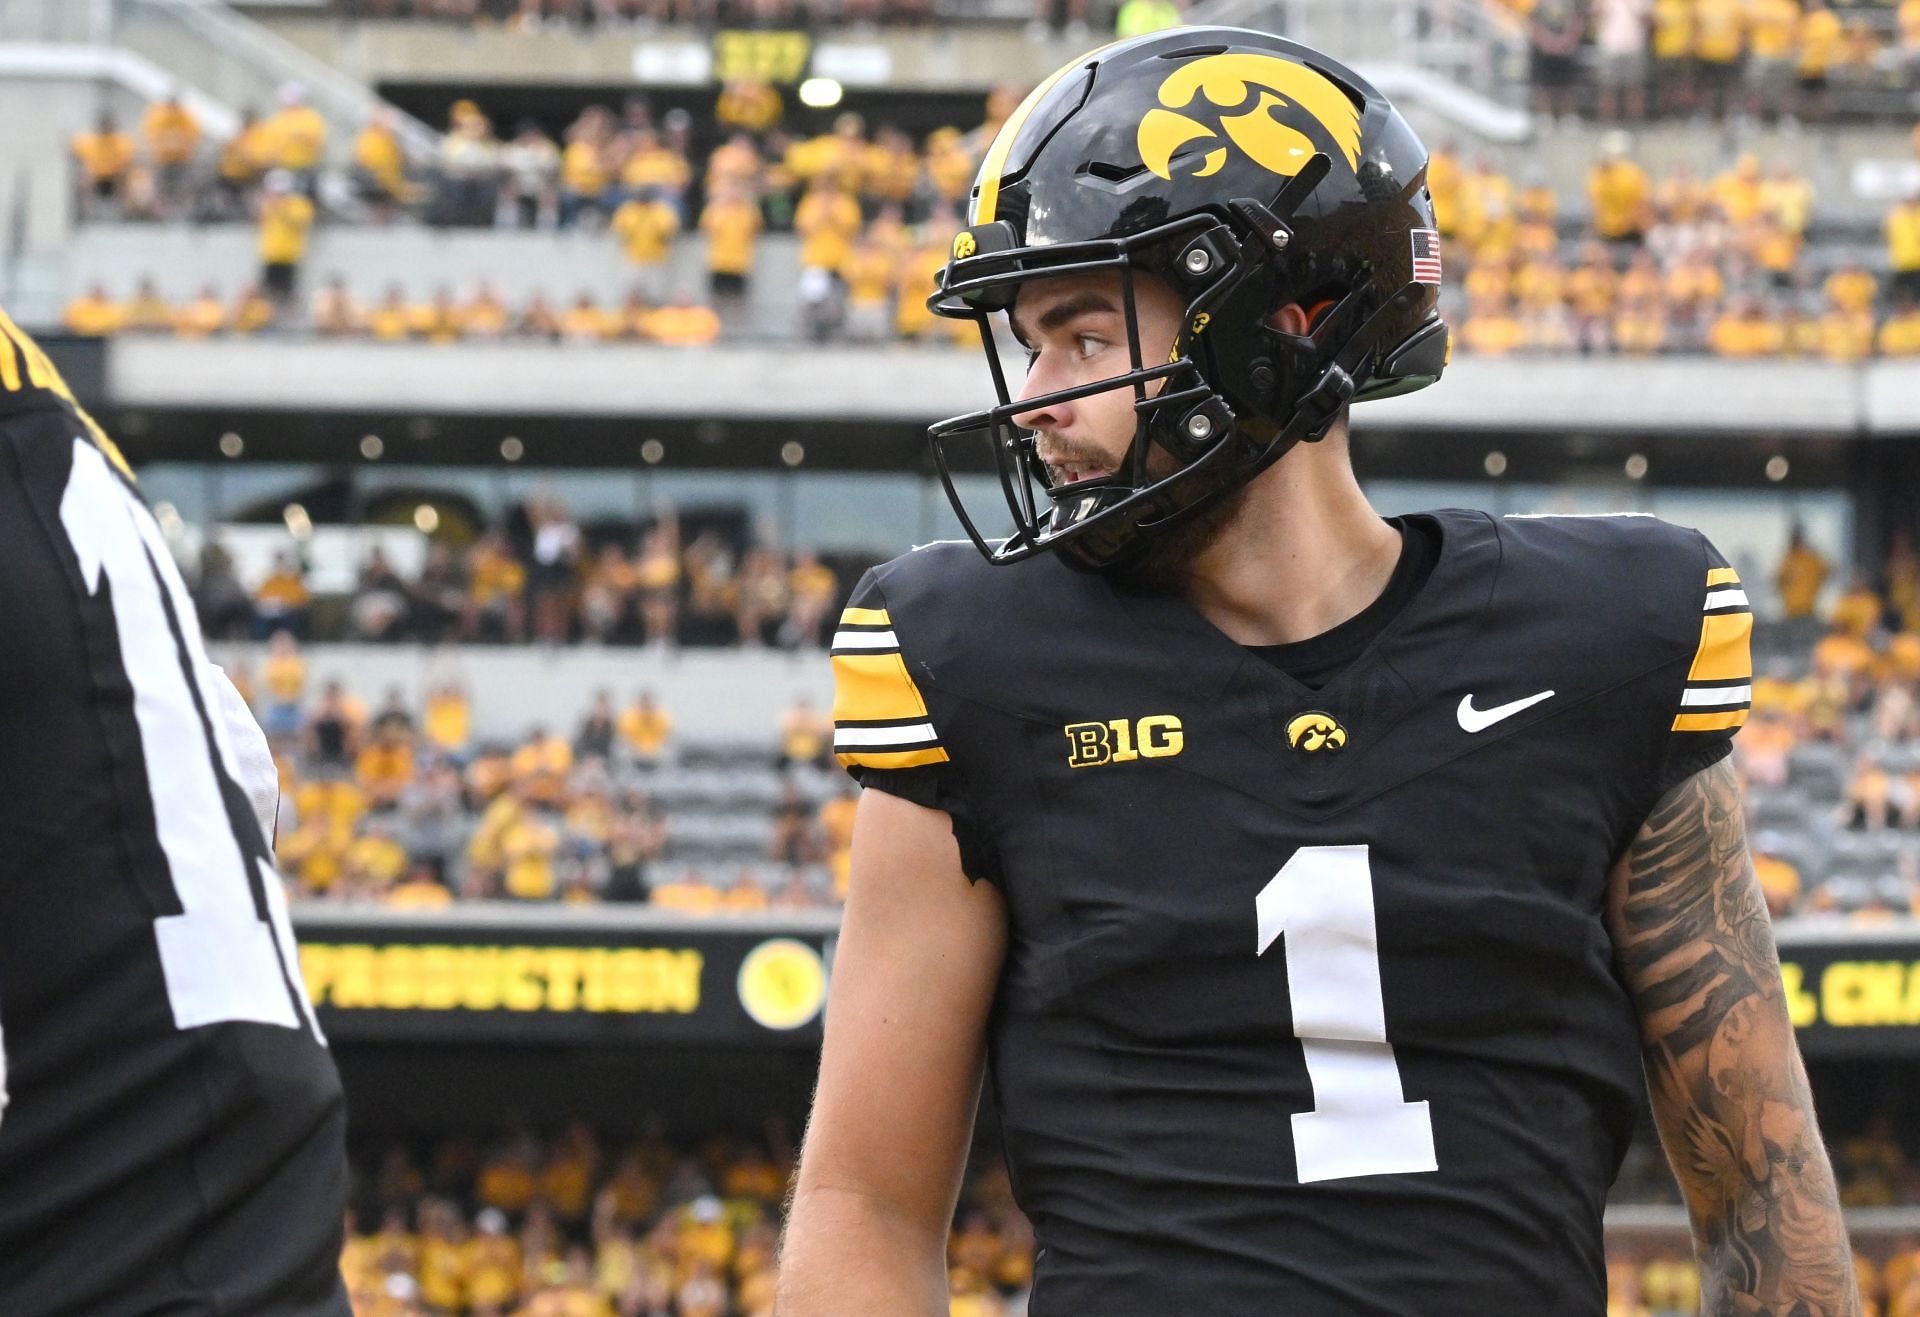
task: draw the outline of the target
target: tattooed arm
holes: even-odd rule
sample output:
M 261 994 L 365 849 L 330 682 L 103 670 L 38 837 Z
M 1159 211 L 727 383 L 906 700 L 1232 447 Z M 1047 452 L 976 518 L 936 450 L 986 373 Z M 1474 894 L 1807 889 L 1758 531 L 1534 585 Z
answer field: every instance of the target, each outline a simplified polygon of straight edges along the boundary
M 1702 1312 L 1708 1314 L 1778 1314 L 1782 1317 L 1850 1317 L 1860 1311 L 1837 1191 L 1788 1015 L 1769 916 L 1748 855 L 1739 790 L 1730 761 L 1724 760 L 1679 784 L 1660 801 L 1611 875 L 1607 916 L 1618 960 L 1640 1017 L 1645 1065 L 1656 1122 L 1687 1202 L 1702 1276 Z

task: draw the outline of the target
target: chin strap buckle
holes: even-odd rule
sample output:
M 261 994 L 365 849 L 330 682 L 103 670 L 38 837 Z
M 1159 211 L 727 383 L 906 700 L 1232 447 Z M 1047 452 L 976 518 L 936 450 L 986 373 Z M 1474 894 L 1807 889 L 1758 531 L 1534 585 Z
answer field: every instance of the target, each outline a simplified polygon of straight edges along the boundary
M 1357 391 L 1356 382 L 1346 369 L 1335 362 L 1327 367 L 1314 387 L 1299 399 L 1296 411 L 1296 423 L 1305 427 L 1300 437 L 1307 442 L 1316 442 L 1325 437 Z

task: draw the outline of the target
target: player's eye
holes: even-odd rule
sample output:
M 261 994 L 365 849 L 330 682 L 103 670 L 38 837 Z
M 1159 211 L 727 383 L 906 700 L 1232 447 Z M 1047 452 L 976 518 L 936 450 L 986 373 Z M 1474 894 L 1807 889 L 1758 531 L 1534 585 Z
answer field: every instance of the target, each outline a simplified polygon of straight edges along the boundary
M 1105 340 L 1095 335 L 1087 334 L 1076 335 L 1076 342 L 1081 359 L 1085 360 L 1096 356 L 1109 345 Z

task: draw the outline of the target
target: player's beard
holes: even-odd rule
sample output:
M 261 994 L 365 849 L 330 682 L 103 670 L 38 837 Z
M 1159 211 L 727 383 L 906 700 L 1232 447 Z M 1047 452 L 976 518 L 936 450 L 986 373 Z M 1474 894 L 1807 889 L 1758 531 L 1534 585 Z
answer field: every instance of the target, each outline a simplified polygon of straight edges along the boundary
M 1107 572 L 1115 583 L 1131 589 L 1168 592 L 1179 590 L 1190 574 L 1194 563 L 1219 540 L 1245 506 L 1248 484 L 1228 466 L 1218 470 L 1202 472 L 1192 477 L 1182 491 L 1185 506 L 1204 499 L 1211 500 L 1199 511 L 1166 532 L 1151 537 L 1139 556 Z M 1151 481 L 1161 480 L 1178 470 L 1176 459 L 1155 444 L 1148 454 L 1147 471 Z

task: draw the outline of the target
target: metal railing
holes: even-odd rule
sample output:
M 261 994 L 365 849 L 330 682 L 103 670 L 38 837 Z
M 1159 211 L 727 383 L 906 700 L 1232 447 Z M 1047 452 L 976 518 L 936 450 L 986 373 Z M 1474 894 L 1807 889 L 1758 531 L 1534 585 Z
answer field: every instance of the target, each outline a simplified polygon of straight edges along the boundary
M 344 155 L 355 133 L 383 107 L 392 113 L 404 146 L 411 154 L 429 156 L 437 153 L 441 136 L 422 121 L 392 110 L 369 87 L 214 0 L 114 0 L 111 32 L 116 44 L 140 52 L 186 81 L 232 106 L 270 109 L 283 86 L 297 83 L 334 130 L 330 153 Z
M 1355 66 L 1390 96 L 1417 100 L 1462 127 L 1493 140 L 1518 140 L 1528 133 L 1525 31 L 1479 0 L 1203 0 L 1187 13 L 1187 22 L 1254 28 L 1300 41 Z

